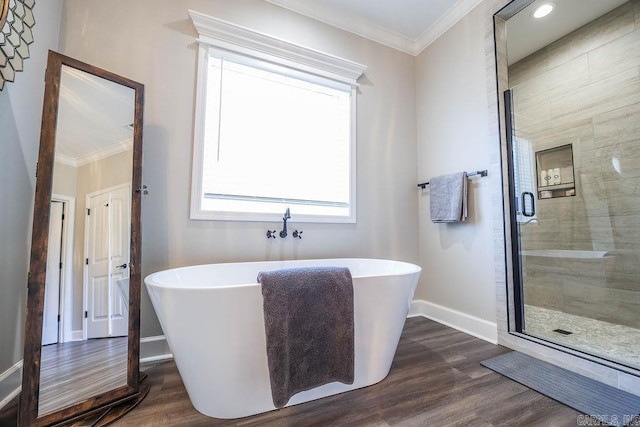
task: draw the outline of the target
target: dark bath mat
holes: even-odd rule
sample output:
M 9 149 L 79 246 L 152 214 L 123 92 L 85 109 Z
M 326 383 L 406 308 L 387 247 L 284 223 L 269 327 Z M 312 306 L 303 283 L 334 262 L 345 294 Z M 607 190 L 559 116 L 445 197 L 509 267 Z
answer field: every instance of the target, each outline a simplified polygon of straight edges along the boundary
M 640 425 L 640 396 L 636 396 L 567 370 L 518 352 L 513 351 L 481 362 L 482 365 L 499 373 L 525 386 L 549 397 L 578 411 L 591 416 L 607 425 L 621 426 L 630 425 Z

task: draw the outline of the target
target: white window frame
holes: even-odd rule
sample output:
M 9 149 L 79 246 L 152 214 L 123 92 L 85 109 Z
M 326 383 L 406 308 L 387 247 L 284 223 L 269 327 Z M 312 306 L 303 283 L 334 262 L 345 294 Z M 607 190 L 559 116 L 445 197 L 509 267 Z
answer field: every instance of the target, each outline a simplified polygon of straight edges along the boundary
M 204 139 L 207 77 L 209 66 L 208 56 L 225 57 L 235 62 L 243 61 L 246 65 L 259 60 L 261 64 L 273 64 L 273 70 L 286 70 L 289 75 L 326 85 L 331 82 L 337 87 L 350 88 L 351 115 L 350 120 L 350 183 L 349 214 L 344 216 L 314 215 L 295 215 L 295 205 L 289 206 L 283 205 L 282 211 L 289 207 L 297 222 L 342 223 L 356 223 L 356 103 L 357 79 L 363 74 L 366 66 L 264 34 L 189 9 L 190 17 L 199 35 L 198 64 L 193 156 L 190 219 L 195 220 L 251 221 L 281 221 L 282 213 L 227 212 L 204 210 L 201 206 L 203 189 Z

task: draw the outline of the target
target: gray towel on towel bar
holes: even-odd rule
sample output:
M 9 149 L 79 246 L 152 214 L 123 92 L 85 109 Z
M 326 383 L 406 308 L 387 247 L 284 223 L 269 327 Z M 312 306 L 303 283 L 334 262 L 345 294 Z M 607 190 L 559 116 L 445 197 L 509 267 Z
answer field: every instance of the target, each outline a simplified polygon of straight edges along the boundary
M 467 182 L 468 180 L 466 172 L 451 174 L 431 178 L 429 182 L 430 196 L 430 216 L 433 223 L 444 223 L 465 221 L 467 214 Z
M 267 354 L 273 402 L 277 408 L 283 407 L 294 394 L 336 381 L 351 385 L 354 380 L 354 314 L 352 277 L 348 268 L 332 267 L 307 267 L 260 272 L 257 276 L 262 288 Z

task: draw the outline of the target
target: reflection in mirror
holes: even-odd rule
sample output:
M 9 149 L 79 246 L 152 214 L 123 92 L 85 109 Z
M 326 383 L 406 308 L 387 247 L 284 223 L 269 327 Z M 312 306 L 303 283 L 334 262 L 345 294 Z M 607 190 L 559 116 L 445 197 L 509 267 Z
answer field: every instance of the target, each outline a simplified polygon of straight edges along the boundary
M 49 50 L 36 181 L 26 318 L 22 389 L 20 399 L 18 425 L 32 427 L 53 425 L 90 416 L 99 418 L 104 425 L 124 415 L 146 396 L 150 386 L 140 382 L 145 376 L 139 372 L 140 325 L 140 226 L 142 154 L 142 134 L 144 86 L 126 78 Z
M 128 281 L 129 275 L 130 210 L 133 151 L 134 89 L 64 65 L 61 74 L 58 119 L 56 133 L 43 322 L 39 410 L 39 416 L 127 384 Z

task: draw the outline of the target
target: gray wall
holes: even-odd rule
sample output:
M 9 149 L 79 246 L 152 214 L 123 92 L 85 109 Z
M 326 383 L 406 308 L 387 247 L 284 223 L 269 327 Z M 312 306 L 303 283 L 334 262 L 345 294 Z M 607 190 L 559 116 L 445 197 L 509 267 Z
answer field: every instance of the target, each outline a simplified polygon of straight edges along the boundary
M 48 49 L 57 49 L 62 0 L 42 0 L 36 2 L 34 12 L 36 24 L 33 30 L 34 42 L 30 47 L 30 57 L 24 62 L 24 71 L 16 74 L 15 82 L 6 84 L 0 95 L 0 199 L 2 203 L 0 215 L 0 374 L 22 359 L 27 276 L 28 269 L 32 210 L 35 188 L 35 176 L 44 90 L 44 78 Z
M 576 196 L 537 200 L 537 215 L 540 222 L 522 226 L 522 244 L 525 251 L 545 249 L 607 251 L 607 257 L 590 259 L 563 258 L 559 259 L 537 256 L 524 256 L 525 303 L 634 327 L 640 327 L 640 196 L 640 43 L 640 1 L 627 3 L 515 64 L 509 68 L 509 82 L 514 91 L 515 128 L 518 136 L 532 141 L 534 152 L 566 144 L 572 144 L 575 164 Z
M 65 0 L 60 41 L 61 52 L 146 84 L 143 181 L 149 188 L 149 195 L 143 198 L 142 263 L 143 276 L 166 268 L 202 263 L 300 258 L 352 257 L 378 257 L 417 262 L 418 245 L 417 218 L 418 207 L 416 162 L 415 73 L 413 57 L 259 0 L 228 1 L 220 0 L 112 0 Z M 357 122 L 357 224 L 296 224 L 295 210 L 292 211 L 291 227 L 304 230 L 304 238 L 298 241 L 281 239 L 267 241 L 265 231 L 281 225 L 273 223 L 190 221 L 189 214 L 197 54 L 196 32 L 187 16 L 188 8 L 367 65 L 368 69 L 360 81 Z M 143 290 L 141 329 L 143 337 L 162 334 L 150 303 Z
M 417 88 L 418 168 L 420 179 L 426 181 L 433 176 L 461 171 L 489 170 L 489 178 L 472 178 L 469 183 L 469 220 L 459 224 L 433 224 L 429 218 L 429 195 L 426 189 L 420 196 L 420 261 L 423 271 L 416 297 L 453 311 L 490 323 L 495 332 L 496 313 L 493 224 L 495 215 L 492 206 L 491 186 L 499 183 L 499 141 L 491 139 L 489 109 L 492 93 L 487 94 L 487 61 L 493 60 L 485 54 L 486 15 L 491 7 L 484 2 L 477 7 L 428 47 L 416 58 Z M 500 211 L 496 220 L 501 221 Z

